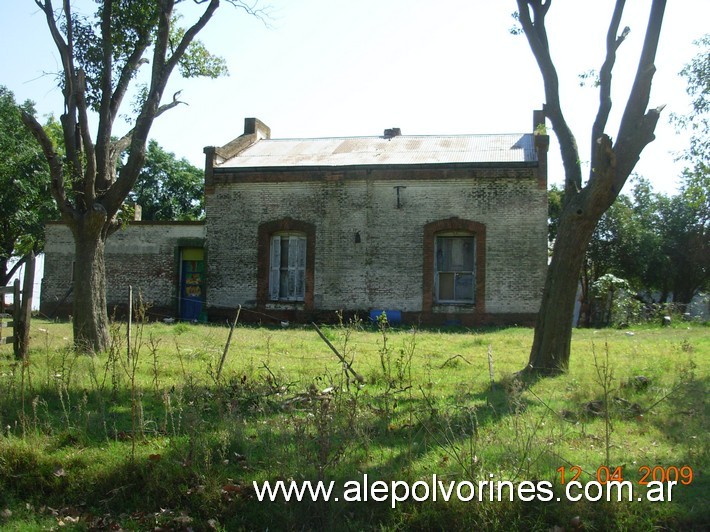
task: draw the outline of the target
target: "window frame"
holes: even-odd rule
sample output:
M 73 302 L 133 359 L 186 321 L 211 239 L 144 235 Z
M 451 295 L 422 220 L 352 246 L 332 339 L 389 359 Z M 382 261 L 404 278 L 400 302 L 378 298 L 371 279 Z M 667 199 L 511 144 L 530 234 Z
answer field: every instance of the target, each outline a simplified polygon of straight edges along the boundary
M 486 227 L 484 223 L 453 217 L 448 219 L 438 220 L 425 224 L 423 234 L 422 301 L 422 310 L 425 314 L 435 312 L 463 311 L 481 315 L 485 314 L 486 274 Z M 444 235 L 465 234 L 474 237 L 475 277 L 474 298 L 473 302 L 453 301 L 438 301 L 435 283 L 436 269 L 436 238 Z
M 290 218 L 285 218 L 266 222 L 260 224 L 257 231 L 257 257 L 256 302 L 257 308 L 265 309 L 269 305 L 292 305 L 304 310 L 312 310 L 314 306 L 314 280 L 316 236 L 315 225 Z M 290 234 L 305 236 L 305 258 L 304 289 L 303 298 L 298 300 L 286 299 L 272 300 L 270 291 L 271 263 L 271 247 L 272 237 Z
M 304 301 L 305 297 L 306 260 L 307 236 L 301 232 L 281 232 L 271 234 L 270 241 L 269 287 L 269 300 L 274 301 Z M 284 251 L 286 251 L 286 260 L 284 260 Z M 291 253 L 295 249 L 297 253 Z
M 434 301 L 438 304 L 465 305 L 476 304 L 476 287 L 477 283 L 476 274 L 476 237 L 475 233 L 464 231 L 442 231 L 434 235 L 434 249 L 436 250 L 434 256 Z M 463 258 L 464 262 L 460 268 L 456 268 L 440 269 L 440 262 L 439 251 L 441 250 L 440 241 L 444 240 L 465 239 L 471 240 L 470 258 L 471 266 L 470 270 L 465 268 L 465 257 Z M 471 298 L 456 297 L 457 283 L 459 276 L 470 275 L 472 280 Z M 452 286 L 453 298 L 443 298 L 441 292 L 441 280 L 442 274 L 449 275 L 453 274 L 453 282 Z M 449 262 L 453 259 L 449 258 Z

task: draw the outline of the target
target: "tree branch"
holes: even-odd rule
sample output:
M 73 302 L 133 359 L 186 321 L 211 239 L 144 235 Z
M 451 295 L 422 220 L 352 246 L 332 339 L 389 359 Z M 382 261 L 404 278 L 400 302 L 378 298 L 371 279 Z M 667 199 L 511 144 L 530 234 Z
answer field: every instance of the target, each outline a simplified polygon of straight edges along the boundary
M 600 99 L 598 113 L 592 128 L 591 145 L 591 162 L 592 174 L 596 165 L 596 154 L 597 156 L 596 143 L 604 132 L 612 106 L 611 93 L 612 72 L 616 58 L 616 52 L 618 48 L 628 34 L 629 28 L 625 28 L 623 33 L 617 39 L 617 34 L 625 4 L 625 0 L 617 0 L 612 18 L 610 23 L 606 41 L 606 58 L 601 68 L 599 77 L 600 81 L 599 91 Z
M 241 0 L 225 0 L 231 5 L 243 10 L 248 14 L 255 17 L 263 23 L 267 27 L 271 27 L 268 21 L 270 19 L 269 6 L 261 8 L 256 8 L 260 0 L 255 0 L 251 5 Z M 198 0 L 197 3 L 203 3 L 209 0 Z
M 551 58 L 545 24 L 545 17 L 551 5 L 551 0 L 517 0 L 521 24 L 534 56 L 538 64 L 543 80 L 546 100 L 544 109 L 546 115 L 550 120 L 554 131 L 558 139 L 566 178 L 565 185 L 565 197 L 563 201 L 567 203 L 573 194 L 581 191 L 582 184 L 581 167 L 579 161 L 579 153 L 576 140 L 562 113 L 559 95 L 559 82 L 556 70 Z
M 150 42 L 149 38 L 144 36 L 144 38 L 140 39 L 124 65 L 112 96 L 110 106 L 110 111 L 106 119 L 106 125 L 107 131 L 111 131 L 120 106 L 129 86 L 131 79 L 140 66 L 148 62 L 148 60 L 142 57 Z M 105 156 L 104 171 L 99 173 L 97 176 L 96 191 L 105 191 L 111 186 L 114 181 L 116 164 L 121 152 L 127 148 L 130 142 L 123 147 L 118 153 L 114 153 L 114 150 L 109 138 L 107 142 L 101 146 L 109 145 L 108 152 Z
M 113 122 L 112 107 L 112 74 L 113 60 L 112 56 L 113 38 L 111 27 L 111 19 L 113 12 L 113 0 L 104 0 L 101 11 L 101 21 L 102 67 L 100 75 L 101 98 L 99 108 L 99 121 L 96 141 L 96 165 L 99 171 L 94 173 L 94 190 L 103 188 L 103 183 L 99 183 L 99 176 L 103 182 L 108 170 L 109 158 L 106 147 L 109 145 Z
M 620 138 L 614 146 L 614 150 L 618 158 L 617 171 L 615 176 L 613 185 L 616 190 L 620 191 L 634 167 L 640 158 L 640 154 L 645 147 L 655 139 L 655 129 L 661 113 L 666 105 L 662 105 L 648 111 L 639 121 L 637 129 L 634 135 Z
M 77 151 L 76 124 L 74 116 L 73 91 L 74 78 L 73 74 L 74 70 L 71 41 L 65 41 L 57 26 L 54 16 L 54 10 L 51 0 L 35 0 L 36 5 L 44 12 L 48 28 L 59 53 L 63 71 L 64 83 L 63 93 L 64 97 L 64 112 L 60 117 L 64 138 L 66 157 L 70 164 L 73 172 L 77 177 L 81 176 L 81 166 Z M 68 35 L 71 35 L 71 13 L 69 4 L 65 3 L 63 7 L 67 21 Z
M 166 63 L 167 71 L 168 73 L 172 71 L 184 55 L 188 47 L 197 35 L 205 26 L 211 18 L 214 13 L 219 6 L 219 0 L 211 0 L 209 4 L 200 18 L 196 23 L 185 32 L 182 39 Z
M 651 85 L 655 71 L 654 61 L 659 41 L 666 0 L 653 0 L 643 46 L 636 75 L 626 107 L 622 118 L 616 143 L 614 149 L 618 157 L 617 174 L 613 183 L 619 192 L 637 161 L 643 148 L 654 139 L 653 133 L 663 106 L 646 112 L 650 98 Z
M 79 69 L 77 76 L 76 89 L 76 97 L 79 120 L 79 127 L 83 143 L 83 150 L 85 154 L 85 162 L 86 166 L 84 170 L 83 187 L 84 201 L 88 207 L 95 201 L 95 185 L 97 170 L 95 149 L 90 135 L 88 118 L 87 105 L 85 98 L 86 86 L 85 73 Z
M 138 42 L 135 49 L 132 52 L 122 70 L 117 82 L 111 101 L 111 116 L 114 120 L 131 80 L 139 68 L 144 64 L 148 63 L 148 60 L 142 57 L 150 42 L 149 38 Z
M 35 4 L 44 12 L 48 27 L 51 35 L 59 52 L 63 67 L 65 73 L 70 71 L 72 66 L 71 57 L 68 46 L 58 29 L 54 17 L 54 11 L 51 0 L 45 0 L 44 4 L 41 0 L 35 0 Z
M 116 182 L 107 191 L 103 203 L 110 217 L 115 214 L 135 183 L 144 160 L 148 133 L 157 115 L 178 104 L 174 101 L 161 110 L 160 101 L 167 82 L 172 71 L 184 55 L 189 45 L 208 22 L 219 6 L 219 0 L 211 0 L 202 15 L 194 25 L 189 28 L 168 60 L 167 56 L 169 47 L 170 27 L 174 0 L 164 0 L 159 18 L 157 33 L 154 49 L 150 88 L 131 135 L 131 145 L 128 160 L 121 170 Z
M 128 131 L 123 137 L 114 142 L 112 146 L 112 153 L 115 152 L 117 156 L 118 156 L 130 146 L 132 138 L 133 130 Z M 114 160 L 117 162 L 117 158 Z
M 110 152 L 110 156 L 111 164 L 115 166 L 121 153 L 127 149 L 131 144 L 134 129 L 132 129 L 118 140 L 111 143 Z M 177 91 L 173 96 L 173 100 L 171 103 L 160 106 L 155 116 L 156 118 L 165 112 L 175 107 L 180 104 L 186 104 L 188 103 L 177 100 L 181 92 L 182 91 Z
M 158 109 L 155 116 L 156 118 L 165 112 L 181 104 L 188 105 L 187 103 L 182 101 L 178 100 L 178 98 L 182 91 L 178 91 L 174 93 L 172 102 L 168 104 L 161 105 Z
M 26 263 L 27 259 L 27 254 L 17 259 L 15 263 L 9 270 L 6 274 L 4 279 L 2 279 L 2 284 L 4 285 L 8 283 L 10 279 L 12 279 L 13 275 Z
M 83 194 L 81 183 L 84 178 L 81 165 L 82 139 L 82 134 L 77 123 L 77 77 L 74 63 L 73 24 L 70 0 L 63 0 L 63 8 L 66 26 L 66 49 L 67 59 L 62 61 L 64 66 L 65 82 L 64 96 L 65 100 L 65 110 L 63 124 L 68 124 L 64 127 L 65 145 L 67 156 L 73 167 L 73 187 L 79 194 Z M 50 0 L 46 2 L 51 5 Z
M 63 169 L 62 161 L 55 150 L 51 140 L 45 131 L 33 115 L 23 110 L 22 113 L 22 121 L 39 143 L 48 162 L 50 169 L 51 182 L 50 187 L 51 193 L 63 215 L 73 216 L 74 210 L 72 206 L 68 201 L 64 190 Z

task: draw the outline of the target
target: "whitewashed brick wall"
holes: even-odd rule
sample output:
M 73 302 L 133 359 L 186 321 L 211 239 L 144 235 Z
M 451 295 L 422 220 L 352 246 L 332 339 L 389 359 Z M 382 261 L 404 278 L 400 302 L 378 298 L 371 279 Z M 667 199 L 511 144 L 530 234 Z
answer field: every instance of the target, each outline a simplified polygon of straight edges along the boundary
M 209 252 L 208 307 L 224 308 L 254 305 L 256 297 L 257 260 L 257 228 L 261 223 L 288 217 L 316 226 L 314 303 L 317 309 L 362 309 L 379 308 L 415 312 L 422 310 L 423 228 L 429 222 L 456 217 L 485 224 L 487 233 L 485 311 L 496 314 L 533 313 L 537 311 L 547 262 L 547 193 L 532 176 L 524 179 L 517 177 L 391 180 L 359 179 L 315 180 L 296 182 L 249 182 L 216 184 L 207 196 L 207 244 Z M 401 208 L 397 208 L 396 186 L 405 186 L 400 191 Z M 361 243 L 355 243 L 356 231 L 360 233 Z
M 180 242 L 204 241 L 205 227 L 200 223 L 184 223 L 136 222 L 108 237 L 105 250 L 107 285 L 107 299 L 109 310 L 115 305 L 126 305 L 128 286 L 132 286 L 135 294 L 142 292 L 144 300 L 153 306 L 165 309 L 175 306 L 179 279 L 178 250 Z M 40 309 L 45 313 L 51 313 L 63 299 L 71 285 L 72 265 L 74 258 L 74 242 L 71 232 L 65 224 L 51 223 L 46 226 L 45 264 Z M 71 294 L 62 307 L 64 311 L 72 302 Z

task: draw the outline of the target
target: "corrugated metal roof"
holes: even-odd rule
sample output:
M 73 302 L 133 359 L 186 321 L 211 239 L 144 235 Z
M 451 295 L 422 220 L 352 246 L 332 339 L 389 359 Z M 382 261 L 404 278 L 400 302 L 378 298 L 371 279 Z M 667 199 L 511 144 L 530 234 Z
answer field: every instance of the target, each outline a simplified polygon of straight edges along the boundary
M 216 165 L 217 168 L 326 166 L 389 165 L 455 163 L 492 163 L 537 162 L 533 134 L 487 134 L 482 135 L 426 136 L 366 137 L 352 137 L 309 139 L 262 139 L 233 157 Z

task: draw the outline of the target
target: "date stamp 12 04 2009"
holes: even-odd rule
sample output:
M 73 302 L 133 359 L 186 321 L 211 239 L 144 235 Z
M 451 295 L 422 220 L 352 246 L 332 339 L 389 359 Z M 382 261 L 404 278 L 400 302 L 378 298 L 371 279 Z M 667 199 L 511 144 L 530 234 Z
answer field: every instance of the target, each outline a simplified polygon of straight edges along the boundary
M 657 466 L 642 465 L 637 468 L 638 478 L 636 485 L 646 488 L 645 497 L 637 497 L 637 501 L 646 500 L 655 502 L 672 501 L 672 487 L 679 485 L 689 486 L 693 481 L 693 470 L 691 466 Z M 571 488 L 575 487 L 584 491 L 584 498 L 595 500 L 588 486 L 596 487 L 600 497 L 602 487 L 617 488 L 619 500 L 621 500 L 623 489 L 627 488 L 628 500 L 634 500 L 633 485 L 626 475 L 622 466 L 611 468 L 604 465 L 597 468 L 596 473 L 596 479 L 583 485 L 578 479 L 584 471 L 580 466 L 559 467 L 556 471 L 559 475 L 560 484 L 565 487 L 568 498 L 575 500 L 582 498 L 582 494 L 575 498 L 571 493 Z M 593 473 L 588 475 L 594 477 Z

